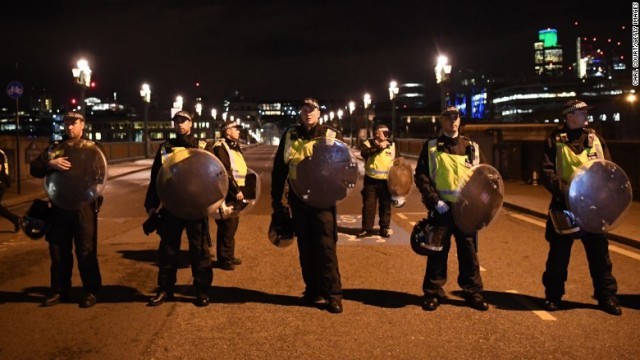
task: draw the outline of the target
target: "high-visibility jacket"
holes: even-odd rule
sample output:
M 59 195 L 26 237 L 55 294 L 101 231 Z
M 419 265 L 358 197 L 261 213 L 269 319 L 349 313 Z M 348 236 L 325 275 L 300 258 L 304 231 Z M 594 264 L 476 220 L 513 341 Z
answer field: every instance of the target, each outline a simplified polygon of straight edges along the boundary
M 365 163 L 365 174 L 370 177 L 375 179 L 384 180 L 388 179 L 388 173 L 395 157 L 396 152 L 394 143 L 391 143 L 388 147 L 368 157 Z M 374 140 L 368 140 L 364 142 L 364 146 L 371 147 L 370 142 Z
M 589 129 L 587 145 L 581 153 L 575 153 L 568 144 L 569 141 L 566 133 L 561 133 L 556 136 L 556 172 L 564 183 L 569 183 L 572 175 L 579 166 L 591 160 L 601 160 L 605 159 L 602 145 L 595 132 L 593 129 Z
M 234 149 L 230 148 L 224 139 L 220 139 L 214 146 L 223 146 L 226 150 L 229 156 L 231 172 L 234 179 L 239 186 L 245 186 L 246 177 L 248 170 L 248 168 L 242 153 Z
M 479 154 L 479 146 L 474 142 L 470 141 L 467 148 L 472 150 L 463 155 L 450 154 L 442 151 L 438 151 L 438 146 L 437 139 L 433 139 L 428 142 L 429 166 L 430 176 L 441 199 L 454 203 L 457 202 L 459 195 L 459 186 L 463 183 L 470 177 L 472 167 L 479 164 L 480 159 Z
M 288 177 L 291 181 L 296 179 L 296 168 L 299 163 L 306 158 L 311 156 L 313 153 L 313 147 L 317 141 L 332 141 L 336 139 L 336 131 L 328 127 L 324 128 L 324 136 L 311 139 L 303 139 L 298 137 L 295 127 L 288 130 L 285 135 L 284 158 L 285 163 L 289 164 L 289 170 Z

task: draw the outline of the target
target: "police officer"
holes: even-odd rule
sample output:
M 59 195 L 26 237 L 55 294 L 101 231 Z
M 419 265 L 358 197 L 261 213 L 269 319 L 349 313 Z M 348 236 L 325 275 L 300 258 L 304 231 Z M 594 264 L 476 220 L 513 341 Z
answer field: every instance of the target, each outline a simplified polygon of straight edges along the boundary
M 158 293 L 149 300 L 148 306 L 157 306 L 174 299 L 174 293 L 182 232 L 186 229 L 189 246 L 189 254 L 194 286 L 196 290 L 195 306 L 203 307 L 209 305 L 209 292 L 213 278 L 213 273 L 211 265 L 210 244 L 208 225 L 208 217 L 195 220 L 188 220 L 180 218 L 162 206 L 156 190 L 156 180 L 164 159 L 177 151 L 187 148 L 206 148 L 206 142 L 197 140 L 191 133 L 192 123 L 192 115 L 185 111 L 179 111 L 174 116 L 172 120 L 178 136 L 162 143 L 155 157 L 151 170 L 151 176 L 145 201 L 145 209 L 149 215 L 157 213 L 161 217 L 161 221 L 157 231 L 160 237 L 159 256 Z
M 216 142 L 213 149 L 213 153 L 218 157 L 224 166 L 227 172 L 229 180 L 228 192 L 225 200 L 226 206 L 242 206 L 244 199 L 243 191 L 245 186 L 245 182 L 248 169 L 241 149 L 238 141 L 240 136 L 240 124 L 229 120 L 224 123 L 222 130 L 223 134 L 223 138 Z M 219 267 L 225 270 L 234 270 L 235 266 L 242 264 L 241 259 L 235 257 L 235 236 L 239 223 L 239 217 L 235 216 L 221 219 L 216 219 L 217 229 L 216 245 L 217 263 Z
M 6 208 L 1 204 L 2 199 L 6 191 L 11 185 L 9 175 L 9 169 L 6 154 L 0 148 L 0 216 L 4 217 L 10 221 L 11 221 L 14 226 L 14 232 L 18 232 L 20 228 L 20 217 L 12 212 Z
M 360 146 L 361 155 L 365 162 L 365 173 L 363 189 L 361 193 L 363 198 L 362 217 L 362 227 L 361 232 L 356 235 L 360 238 L 373 235 L 373 228 L 375 217 L 376 204 L 379 206 L 379 216 L 380 236 L 387 238 L 391 235 L 389 231 L 391 218 L 391 196 L 387 184 L 388 172 L 396 156 L 396 150 L 395 143 L 389 139 L 390 131 L 386 125 L 378 125 L 375 130 L 375 138 L 366 140 Z
M 53 204 L 50 218 L 51 226 L 45 237 L 49 244 L 51 263 L 51 287 L 54 292 L 42 301 L 42 306 L 50 306 L 69 301 L 69 294 L 73 265 L 73 257 L 72 250 L 74 245 L 80 274 L 82 281 L 84 293 L 79 303 L 80 307 L 87 308 L 94 306 L 97 301 L 96 294 L 101 287 L 101 277 L 97 255 L 97 216 L 102 200 L 101 195 L 95 202 L 82 204 L 78 210 L 64 210 Z M 70 170 L 73 165 L 66 157 L 58 157 L 54 151 L 58 145 L 67 141 L 81 139 L 85 125 L 85 120 L 82 114 L 68 111 L 63 117 L 65 134 L 63 140 L 52 144 L 30 163 L 30 172 L 33 177 L 43 178 L 54 171 L 64 172 Z
M 447 266 L 448 254 L 451 244 L 451 235 L 455 237 L 459 266 L 458 284 L 462 289 L 465 300 L 470 307 L 482 311 L 489 310 L 482 294 L 483 286 L 480 274 L 477 252 L 477 234 L 464 234 L 454 223 L 451 209 L 452 203 L 457 201 L 457 186 L 462 178 L 472 166 L 480 163 L 480 153 L 478 145 L 467 137 L 459 134 L 460 114 L 456 107 L 451 106 L 444 109 L 438 121 L 443 134 L 426 142 L 420 154 L 415 172 L 415 182 L 422 195 L 422 200 L 429 211 L 435 214 L 434 223 L 448 229 L 443 235 L 442 241 L 443 249 L 439 252 L 429 255 L 423 285 L 424 299 L 423 310 L 435 311 L 446 296 L 442 288 L 447 279 Z
M 291 189 L 288 193 L 288 202 L 291 207 L 295 233 L 297 237 L 300 262 L 305 288 L 301 301 L 303 305 L 314 305 L 326 299 L 325 308 L 332 313 L 339 313 L 343 312 L 342 299 L 343 295 L 336 251 L 337 233 L 336 205 L 326 208 L 316 208 L 304 203 Z M 334 129 L 328 126 L 319 124 L 320 110 L 317 100 L 307 97 L 300 108 L 300 123 L 287 129 L 282 137 L 273 162 L 271 195 L 273 211 L 277 212 L 282 206 L 282 200 L 285 184 L 289 175 L 289 164 L 293 159 L 294 149 L 303 147 L 310 144 L 314 138 L 323 137 L 341 139 L 341 135 Z
M 546 139 L 542 165 L 543 173 L 542 180 L 544 185 L 551 194 L 550 213 L 560 214 L 567 209 L 565 197 L 569 181 L 576 168 L 589 160 L 598 159 L 611 159 L 608 149 L 603 139 L 598 136 L 594 130 L 587 127 L 587 118 L 589 106 L 583 101 L 575 99 L 566 102 L 561 112 L 566 121 L 561 127 L 552 131 Z M 585 248 L 590 272 L 594 287 L 594 296 L 602 310 L 613 315 L 621 315 L 622 312 L 616 297 L 617 283 L 612 273 L 612 262 L 609 255 L 607 237 L 603 234 L 591 233 L 581 230 L 572 234 L 559 235 L 554 226 L 550 215 L 546 224 L 545 237 L 550 246 L 545 270 L 542 279 L 545 289 L 546 301 L 543 307 L 548 311 L 554 311 L 561 307 L 560 301 L 565 291 L 564 285 L 567 279 L 571 248 L 575 238 L 580 238 Z

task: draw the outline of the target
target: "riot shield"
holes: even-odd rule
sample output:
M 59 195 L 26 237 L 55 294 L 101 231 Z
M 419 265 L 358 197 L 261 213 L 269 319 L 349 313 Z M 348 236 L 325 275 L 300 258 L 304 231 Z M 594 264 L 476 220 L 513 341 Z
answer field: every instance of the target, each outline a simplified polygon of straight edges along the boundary
M 460 185 L 458 201 L 453 204 L 452 209 L 454 221 L 457 227 L 465 234 L 472 234 L 486 226 L 492 221 L 502 206 L 503 202 L 504 186 L 503 181 L 498 171 L 490 165 L 484 164 L 473 166 L 469 178 Z
M 92 141 L 81 139 L 73 139 L 58 144 L 53 150 L 55 158 L 66 157 L 71 164 L 71 168 L 67 171 L 55 171 L 47 175 L 44 180 L 45 191 L 52 203 L 63 209 L 70 210 L 79 209 L 81 205 L 93 202 L 101 195 L 107 181 L 107 173 L 108 167 L 106 157 L 100 148 Z
M 574 214 L 576 223 L 583 230 L 595 233 L 603 233 L 611 230 L 620 224 L 630 207 L 633 198 L 631 184 L 625 172 L 616 164 L 607 160 L 594 160 L 581 165 L 574 173 L 570 179 L 566 198 L 569 210 Z
M 213 218 L 218 220 L 223 219 L 227 219 L 231 217 L 236 217 L 246 213 L 254 207 L 260 196 L 261 185 L 259 176 L 252 169 L 248 169 L 245 180 L 245 185 L 243 190 L 244 200 L 240 201 L 228 202 L 225 200 L 218 209 L 211 214 Z
M 310 154 L 297 164 L 291 163 L 289 180 L 294 193 L 307 205 L 317 208 L 328 208 L 334 206 L 336 202 L 345 198 L 348 192 L 355 186 L 358 177 L 357 160 L 350 150 L 349 146 L 340 140 L 321 137 L 313 140 L 314 144 Z
M 402 157 L 397 157 L 393 162 L 388 173 L 387 184 L 391 197 L 393 206 L 399 208 L 404 206 L 406 198 L 411 191 L 413 184 L 413 171 L 411 165 Z
M 156 178 L 157 193 L 163 205 L 172 213 L 180 218 L 188 220 L 194 220 L 205 217 L 216 210 L 223 202 L 228 189 L 228 180 L 226 171 L 222 163 L 212 153 L 199 149 L 190 148 L 174 152 L 165 160 Z

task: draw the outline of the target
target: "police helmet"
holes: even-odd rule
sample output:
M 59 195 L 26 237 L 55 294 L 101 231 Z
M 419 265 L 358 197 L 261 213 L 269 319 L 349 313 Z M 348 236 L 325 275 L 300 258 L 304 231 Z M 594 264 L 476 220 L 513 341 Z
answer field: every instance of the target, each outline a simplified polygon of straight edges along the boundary
M 412 231 L 410 238 L 410 242 L 412 250 L 419 255 L 428 256 L 439 252 L 443 249 L 442 240 L 443 231 L 437 231 L 442 229 L 434 225 L 433 217 L 428 217 L 417 222 Z
M 294 227 L 289 208 L 287 207 L 282 207 L 273 213 L 269 227 L 268 236 L 272 244 L 278 247 L 287 247 L 292 244 L 295 238 Z
M 37 199 L 36 198 L 30 207 L 25 216 L 23 216 L 21 226 L 24 233 L 30 238 L 34 240 L 40 240 L 46 233 L 50 226 L 49 222 L 50 212 L 49 202 Z

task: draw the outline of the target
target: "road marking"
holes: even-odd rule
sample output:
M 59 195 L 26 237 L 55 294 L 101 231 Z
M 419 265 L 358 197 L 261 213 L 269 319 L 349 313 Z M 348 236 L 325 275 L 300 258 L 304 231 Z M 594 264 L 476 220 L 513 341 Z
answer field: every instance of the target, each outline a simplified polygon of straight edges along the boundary
M 510 213 L 509 214 L 509 215 L 516 218 L 544 228 L 545 226 L 546 228 L 546 222 L 544 222 L 537 220 L 531 218 L 520 214 Z
M 397 213 L 397 216 L 402 219 L 405 220 L 409 219 L 402 213 Z
M 521 297 L 517 297 L 516 300 L 525 306 L 532 311 L 532 312 L 543 320 L 548 321 L 556 321 L 557 319 L 548 312 L 543 310 L 536 310 L 537 306 L 528 300 L 525 299 Z M 507 290 L 506 292 L 508 293 L 515 294 L 520 294 L 515 290 Z
M 481 272 L 486 272 L 486 269 L 481 266 L 479 268 Z
M 640 254 L 624 249 L 614 245 L 609 245 L 610 250 L 618 253 L 632 258 L 638 260 L 640 260 Z
M 408 223 L 412 226 L 415 226 L 416 222 L 414 221 L 415 222 L 410 222 Z

